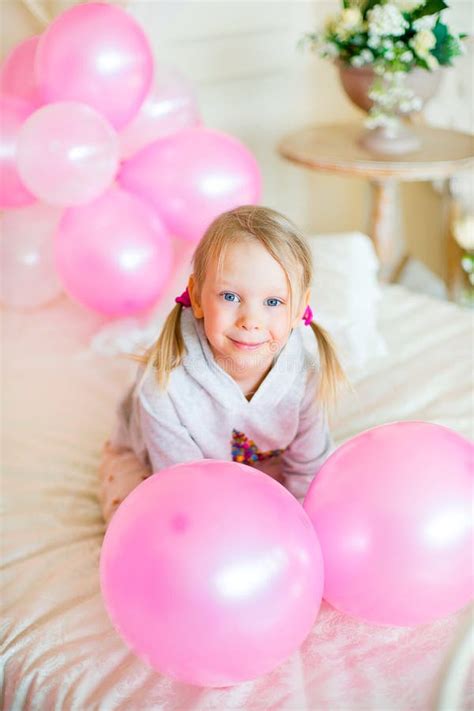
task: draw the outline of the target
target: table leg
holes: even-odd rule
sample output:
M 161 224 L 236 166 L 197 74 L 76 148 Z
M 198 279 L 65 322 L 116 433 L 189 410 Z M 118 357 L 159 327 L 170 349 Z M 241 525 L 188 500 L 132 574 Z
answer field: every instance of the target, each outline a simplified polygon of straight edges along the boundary
M 407 261 L 404 245 L 400 243 L 398 212 L 398 182 L 393 179 L 371 181 L 372 201 L 372 206 L 369 232 L 380 262 L 380 269 L 379 276 L 382 281 L 389 282 L 398 277 Z
M 455 240 L 453 233 L 454 224 L 460 216 L 461 212 L 459 204 L 452 192 L 451 181 L 449 178 L 444 181 L 443 189 L 444 235 L 444 279 L 448 295 L 451 300 L 455 300 L 461 286 L 463 279 L 463 275 L 461 266 L 462 250 Z

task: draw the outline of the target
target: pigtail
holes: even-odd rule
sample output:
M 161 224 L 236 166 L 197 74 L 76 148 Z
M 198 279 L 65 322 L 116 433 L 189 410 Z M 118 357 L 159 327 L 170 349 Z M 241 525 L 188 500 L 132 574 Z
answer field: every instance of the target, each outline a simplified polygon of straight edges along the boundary
M 143 355 L 137 355 L 132 358 L 155 369 L 157 382 L 161 390 L 166 390 L 172 370 L 180 365 L 186 352 L 181 331 L 180 320 L 181 313 L 183 306 L 178 303 L 169 313 L 158 338 L 153 345 L 148 348 Z
M 310 326 L 317 340 L 320 359 L 320 378 L 317 397 L 326 410 L 335 402 L 338 389 L 342 384 L 349 385 L 347 377 L 340 363 L 332 340 L 326 330 L 313 321 L 311 321 Z

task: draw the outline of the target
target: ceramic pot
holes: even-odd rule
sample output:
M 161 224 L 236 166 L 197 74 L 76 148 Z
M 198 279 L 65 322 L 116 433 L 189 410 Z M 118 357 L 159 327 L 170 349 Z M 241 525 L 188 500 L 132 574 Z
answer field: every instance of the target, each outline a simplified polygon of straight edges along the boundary
M 390 128 L 384 126 L 366 130 L 362 133 L 359 142 L 365 149 L 372 153 L 391 155 L 400 155 L 418 150 L 421 146 L 420 140 L 403 120 L 413 112 L 401 112 L 397 114 L 398 118 Z M 349 99 L 357 106 L 368 113 L 374 103 L 368 96 L 369 91 L 376 76 L 374 70 L 370 65 L 358 68 L 339 62 L 337 62 L 341 84 Z M 435 95 L 440 83 L 441 77 L 440 70 L 432 72 L 417 67 L 406 74 L 405 83 L 421 101 L 423 106 Z
M 372 67 L 369 65 L 359 68 L 353 67 L 338 61 L 338 67 L 340 80 L 346 94 L 353 103 L 363 110 L 368 112 L 373 104 L 368 95 L 369 90 L 376 76 Z M 406 74 L 405 82 L 407 87 L 413 90 L 415 94 L 422 102 L 423 106 L 436 94 L 441 80 L 441 71 L 439 70 L 433 72 L 417 67 Z

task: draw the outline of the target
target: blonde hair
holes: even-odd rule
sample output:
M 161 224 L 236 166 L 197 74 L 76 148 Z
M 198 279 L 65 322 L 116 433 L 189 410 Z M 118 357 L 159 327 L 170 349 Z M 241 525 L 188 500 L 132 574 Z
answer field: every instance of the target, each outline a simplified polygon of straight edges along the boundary
M 221 269 L 228 246 L 243 240 L 254 240 L 261 244 L 280 265 L 285 273 L 290 293 L 290 311 L 294 319 L 303 296 L 313 282 L 313 268 L 311 251 L 305 238 L 287 218 L 272 209 L 248 204 L 224 213 L 214 220 L 195 249 L 192 260 L 193 272 L 197 293 L 200 295 L 209 266 L 217 259 L 217 270 Z M 135 358 L 143 363 L 150 364 L 155 368 L 158 384 L 161 389 L 166 389 L 171 371 L 181 363 L 186 352 L 180 326 L 181 304 L 177 304 L 171 311 L 166 319 L 157 341 L 142 355 Z M 321 368 L 317 396 L 325 408 L 335 400 L 339 384 L 347 381 L 331 339 L 325 330 L 313 320 L 310 325 L 318 344 Z

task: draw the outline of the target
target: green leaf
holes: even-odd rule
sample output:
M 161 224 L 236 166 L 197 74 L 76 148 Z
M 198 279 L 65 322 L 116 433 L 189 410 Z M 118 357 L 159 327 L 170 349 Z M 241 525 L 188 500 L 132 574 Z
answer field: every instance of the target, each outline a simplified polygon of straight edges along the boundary
M 444 9 L 448 7 L 447 3 L 443 0 L 427 0 L 427 2 L 416 10 L 414 12 L 412 16 L 413 20 L 417 19 L 424 16 L 429 15 L 435 14 L 440 12 Z
M 450 34 L 447 27 L 444 23 L 438 22 L 433 29 L 433 32 L 436 38 L 436 45 L 431 52 L 438 61 L 440 65 L 451 65 L 451 60 L 455 57 L 460 55 L 461 53 L 458 40 Z
M 441 22 L 437 22 L 432 31 L 435 36 L 438 45 L 444 43 L 449 34 L 448 28 L 445 24 Z

